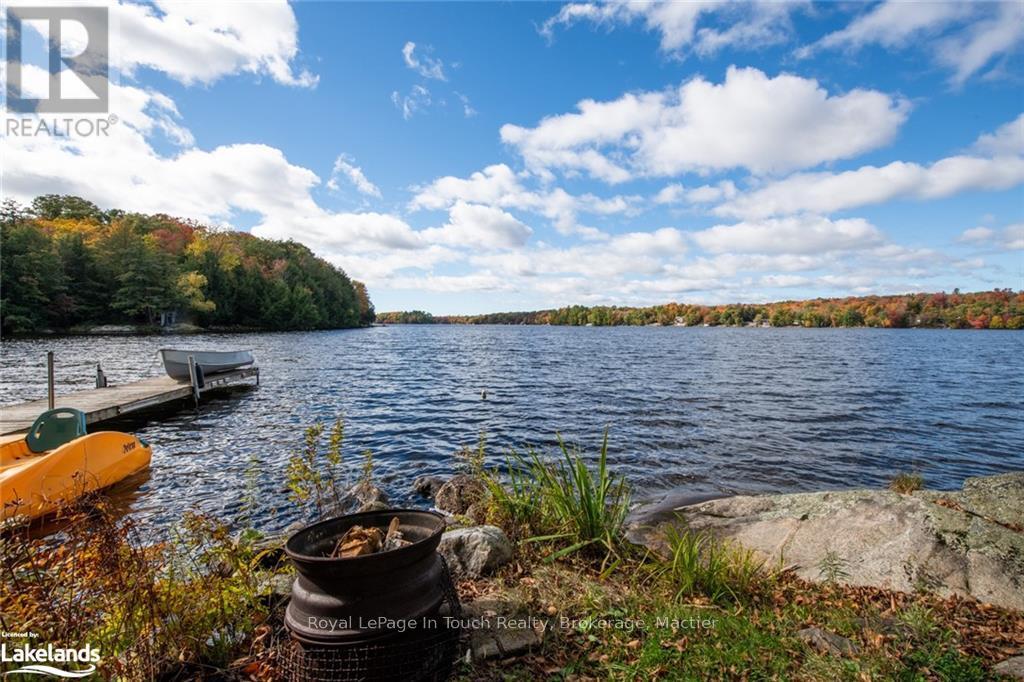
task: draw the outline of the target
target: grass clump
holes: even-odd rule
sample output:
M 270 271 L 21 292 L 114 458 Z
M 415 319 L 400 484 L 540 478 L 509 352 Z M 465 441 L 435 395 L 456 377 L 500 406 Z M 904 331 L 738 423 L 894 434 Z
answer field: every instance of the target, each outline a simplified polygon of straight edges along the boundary
M 760 584 L 771 576 L 763 560 L 758 559 L 753 551 L 733 544 L 716 540 L 706 533 L 692 531 L 680 525 L 672 525 L 667 531 L 668 555 L 662 570 L 667 574 L 676 590 L 675 596 L 676 600 L 686 597 L 704 596 L 714 602 L 729 600 L 735 601 L 747 598 L 757 591 Z
M 608 436 L 607 430 L 603 438 L 596 469 L 591 470 L 578 447 L 569 447 L 559 435 L 558 442 L 562 457 L 547 462 L 533 455 L 529 472 L 535 481 L 542 522 L 551 532 L 531 538 L 532 541 L 558 540 L 570 543 L 553 554 L 552 559 L 578 552 L 602 556 L 602 570 L 620 559 L 625 520 L 629 508 L 630 491 L 624 477 L 613 474 L 607 466 Z
M 534 543 L 557 542 L 564 545 L 549 556 L 553 560 L 573 554 L 601 558 L 602 571 L 613 566 L 619 561 L 624 544 L 624 527 L 630 500 L 630 489 L 624 477 L 611 472 L 608 466 L 608 435 L 605 431 L 595 468 L 589 465 L 578 446 L 570 446 L 558 435 L 559 452 L 555 458 L 544 458 L 531 449 L 525 457 L 512 452 L 506 460 L 505 471 L 485 470 L 482 476 L 488 491 L 489 517 L 502 525 L 515 537 Z
M 903 494 L 907 494 L 922 489 L 924 484 L 924 479 L 920 474 L 916 473 L 903 472 L 894 477 L 889 483 L 889 487 L 892 491 Z

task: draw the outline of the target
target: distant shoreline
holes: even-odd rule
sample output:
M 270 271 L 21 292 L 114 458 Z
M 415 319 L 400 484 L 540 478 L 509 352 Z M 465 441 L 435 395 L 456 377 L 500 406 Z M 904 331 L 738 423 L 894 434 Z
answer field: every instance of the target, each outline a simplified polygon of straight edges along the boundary
M 365 325 L 350 327 L 307 329 L 277 329 L 237 326 L 221 326 L 202 327 L 190 324 L 179 324 L 161 327 L 149 325 L 106 324 L 108 325 L 79 326 L 66 329 L 42 329 L 27 333 L 4 333 L 2 340 L 14 339 L 60 337 L 137 336 L 162 336 L 220 334 L 247 334 L 284 333 L 365 329 L 375 325 Z
M 1024 329 L 1024 291 L 1001 289 L 984 292 L 962 293 L 956 288 L 951 294 L 946 292 L 783 301 L 768 303 L 735 303 L 712 306 L 672 302 L 648 307 L 574 305 L 555 309 L 463 315 L 436 315 L 420 310 L 376 313 L 375 322 L 387 324 L 484 324 L 582 326 L 670 326 L 799 327 L 820 328 L 827 327 L 997 329 Z

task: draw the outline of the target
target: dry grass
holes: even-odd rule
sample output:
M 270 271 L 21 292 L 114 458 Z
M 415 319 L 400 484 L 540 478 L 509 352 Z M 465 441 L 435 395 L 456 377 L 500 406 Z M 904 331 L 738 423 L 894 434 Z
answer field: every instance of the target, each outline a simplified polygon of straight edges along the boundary
M 924 479 L 920 474 L 914 473 L 905 473 L 897 474 L 890 482 L 889 487 L 892 491 L 903 494 L 908 494 L 924 488 Z

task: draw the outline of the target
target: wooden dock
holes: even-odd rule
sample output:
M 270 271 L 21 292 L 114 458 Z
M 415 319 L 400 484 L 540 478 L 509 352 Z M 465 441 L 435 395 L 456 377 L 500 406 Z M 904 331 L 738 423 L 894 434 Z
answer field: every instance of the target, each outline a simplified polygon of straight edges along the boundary
M 131 413 L 190 398 L 198 401 L 202 393 L 227 386 L 252 377 L 259 383 L 259 367 L 247 367 L 236 370 L 204 377 L 202 387 L 194 388 L 192 383 L 177 381 L 167 376 L 155 377 L 128 384 L 85 390 L 55 397 L 55 406 L 75 408 L 85 413 L 87 424 L 93 424 Z M 27 431 L 38 416 L 49 408 L 48 399 L 44 398 L 35 401 L 0 407 L 0 436 Z

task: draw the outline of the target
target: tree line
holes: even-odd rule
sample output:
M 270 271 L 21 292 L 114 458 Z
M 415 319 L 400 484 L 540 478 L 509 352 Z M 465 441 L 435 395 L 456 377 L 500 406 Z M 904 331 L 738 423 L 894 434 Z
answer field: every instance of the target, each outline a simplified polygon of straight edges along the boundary
M 1024 293 L 1002 288 L 985 292 L 961 293 L 958 289 L 950 293 L 917 293 L 913 294 L 785 301 L 765 304 L 733 304 L 710 306 L 675 303 L 645 307 L 591 306 L 575 305 L 556 309 L 525 312 L 509 312 L 464 316 L 435 316 L 422 311 L 386 312 L 377 315 L 377 322 L 401 324 L 504 324 L 592 326 L 720 326 L 934 328 L 977 329 L 1024 329 Z
M 260 239 L 248 233 L 214 229 L 182 218 L 100 209 L 93 203 L 75 196 L 46 195 L 35 198 L 27 208 L 8 199 L 0 208 L 0 325 L 4 333 L 28 333 L 102 324 L 156 325 L 171 312 L 176 319 L 207 327 L 283 330 L 339 328 L 369 325 L 375 317 L 366 287 L 297 242 Z

